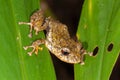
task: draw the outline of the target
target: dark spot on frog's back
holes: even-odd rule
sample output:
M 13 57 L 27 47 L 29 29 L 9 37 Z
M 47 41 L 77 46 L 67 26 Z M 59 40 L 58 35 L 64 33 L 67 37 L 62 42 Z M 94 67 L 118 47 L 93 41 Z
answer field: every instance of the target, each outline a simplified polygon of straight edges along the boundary
M 44 18 L 42 23 L 41 25 L 42 27 L 45 23 L 45 18 Z
M 48 34 L 50 29 L 48 25 L 45 31 L 46 31 Z

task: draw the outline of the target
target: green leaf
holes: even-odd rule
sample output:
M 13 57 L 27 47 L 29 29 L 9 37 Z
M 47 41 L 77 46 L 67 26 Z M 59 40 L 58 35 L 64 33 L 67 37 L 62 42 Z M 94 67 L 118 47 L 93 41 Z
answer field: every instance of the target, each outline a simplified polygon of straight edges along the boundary
M 44 47 L 43 51 L 39 51 L 39 53 L 37 56 L 33 54 L 30 58 L 27 53 L 29 51 L 25 51 L 23 48 L 23 46 L 30 45 L 35 40 L 40 38 L 44 38 L 44 36 L 43 32 L 39 32 L 41 33 L 37 36 L 33 35 L 36 36 L 32 39 L 31 40 L 28 36 L 29 32 L 29 27 L 26 25 L 18 25 L 18 22 L 23 21 L 24 21 L 28 22 L 31 14 L 36 10 L 39 9 L 39 0 L 4 0 L 0 0 L 1 5 L 0 6 L 0 65 L 0 80 L 56 80 L 56 78 L 53 66 L 50 55 L 47 49 L 43 46 Z
M 85 65 L 82 66 L 78 64 L 75 65 L 75 80 L 109 80 L 109 78 L 115 63 L 120 51 L 120 15 L 120 0 L 85 0 L 83 7 L 82 13 L 81 17 L 77 34 L 78 34 L 78 37 L 80 37 L 81 42 L 86 43 L 84 46 L 88 46 L 87 49 L 88 52 L 92 51 L 97 47 L 98 47 L 98 51 L 97 55 L 93 56 L 93 57 L 86 55 L 85 58 Z M 113 44 L 113 49 L 110 51 L 108 51 L 108 48 L 110 44 Z

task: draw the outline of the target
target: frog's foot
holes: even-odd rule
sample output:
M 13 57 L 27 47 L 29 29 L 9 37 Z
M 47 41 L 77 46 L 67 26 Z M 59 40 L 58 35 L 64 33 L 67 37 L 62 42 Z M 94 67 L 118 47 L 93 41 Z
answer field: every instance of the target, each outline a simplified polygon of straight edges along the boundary
M 33 48 L 31 52 L 28 52 L 28 55 L 31 56 L 32 56 L 33 52 L 34 53 L 37 55 L 38 54 L 38 50 L 43 50 L 43 48 L 38 46 L 27 46 L 23 47 L 25 51 L 26 50 L 29 48 Z
M 87 52 L 86 50 L 82 49 L 81 50 L 81 54 L 84 54 L 82 55 L 88 54 L 89 56 L 93 56 L 93 52 Z
M 26 51 L 28 48 L 33 48 L 31 52 L 28 52 L 29 56 L 31 56 L 33 52 L 34 53 L 37 55 L 38 54 L 38 50 L 43 50 L 43 48 L 38 46 L 40 46 L 40 45 L 45 43 L 45 40 L 43 39 L 39 40 L 35 40 L 37 41 L 33 42 L 31 46 L 27 46 L 23 47 Z
M 89 52 L 87 53 L 89 56 L 93 56 L 93 52 Z
M 33 31 L 32 27 L 33 29 L 33 24 L 29 22 L 20 22 L 18 24 L 22 25 L 20 24 L 30 25 L 30 32 L 28 36 L 28 37 L 32 38 L 32 29 Z

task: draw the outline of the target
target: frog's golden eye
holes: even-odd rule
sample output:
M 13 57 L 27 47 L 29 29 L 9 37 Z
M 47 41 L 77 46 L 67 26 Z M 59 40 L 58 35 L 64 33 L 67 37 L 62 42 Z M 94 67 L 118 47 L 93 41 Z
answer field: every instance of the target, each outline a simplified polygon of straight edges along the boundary
M 68 48 L 63 48 L 61 51 L 63 55 L 69 55 L 70 51 Z

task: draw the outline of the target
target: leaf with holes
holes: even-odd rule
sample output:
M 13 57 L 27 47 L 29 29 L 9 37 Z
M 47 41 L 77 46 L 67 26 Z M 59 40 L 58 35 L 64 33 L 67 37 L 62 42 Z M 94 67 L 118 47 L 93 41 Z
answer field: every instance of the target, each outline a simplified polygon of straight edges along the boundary
M 34 53 L 31 57 L 26 53 L 29 51 L 25 51 L 23 48 L 23 46 L 30 45 L 33 41 L 34 40 L 39 38 L 43 38 L 44 36 L 43 32 L 40 33 L 38 37 L 34 37 L 34 39 L 31 39 L 27 36 L 29 32 L 28 30 L 29 30 L 28 26 L 24 25 L 18 25 L 18 22 L 21 21 L 29 21 L 30 16 L 39 6 L 39 0 L 4 0 L 0 0 L 1 5 L 0 6 L 0 44 L 0 80 L 56 80 L 55 74 L 51 60 L 50 55 L 46 48 L 39 52 L 38 56 L 34 55 Z
M 81 42 L 83 42 L 83 46 L 88 50 L 86 51 L 93 51 L 97 49 L 96 53 L 98 53 L 92 57 L 87 55 L 85 57 L 85 65 L 81 66 L 78 64 L 75 65 L 75 80 L 109 80 L 109 78 L 120 51 L 120 36 L 119 38 L 120 32 L 120 0 L 85 0 L 83 7 L 82 14 L 80 19 L 79 28 L 78 26 L 78 31 L 77 33 L 80 38 Z M 84 44 L 85 43 L 87 44 Z

